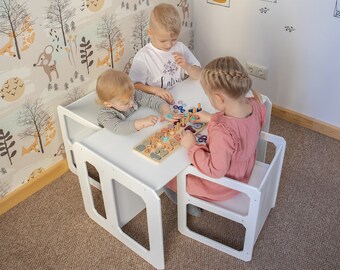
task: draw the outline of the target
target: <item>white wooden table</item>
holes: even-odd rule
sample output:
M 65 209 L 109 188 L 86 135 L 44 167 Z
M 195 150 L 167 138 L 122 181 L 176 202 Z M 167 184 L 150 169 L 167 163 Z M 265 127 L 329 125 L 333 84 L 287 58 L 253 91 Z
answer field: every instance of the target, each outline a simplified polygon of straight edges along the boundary
M 186 149 L 182 148 L 178 149 L 158 165 L 132 150 L 138 144 L 164 126 L 167 122 L 158 122 L 154 127 L 150 127 L 129 135 L 116 135 L 105 129 L 98 129 L 96 118 L 99 109 L 94 102 L 95 94 L 91 94 L 63 108 L 59 108 L 61 120 L 66 127 L 63 134 L 68 143 L 69 155 L 71 159 L 71 164 L 79 177 L 85 208 L 90 217 L 114 236 L 158 269 L 164 269 L 164 256 L 161 202 L 159 197 L 164 186 L 179 173 L 190 164 Z M 187 104 L 186 109 L 195 106 L 196 108 L 199 102 L 204 109 L 209 111 L 213 110 L 200 85 L 199 81 L 194 81 L 189 79 L 178 85 L 171 90 L 176 102 L 180 100 Z M 146 207 L 150 250 L 148 250 L 122 231 L 122 227 L 139 213 Z M 91 185 L 96 185 L 102 192 L 106 218 L 98 213 L 95 207 L 91 190 Z M 134 119 L 158 113 L 148 108 L 141 108 L 129 118 Z M 87 163 L 92 165 L 98 170 L 100 181 L 99 187 L 89 175 Z

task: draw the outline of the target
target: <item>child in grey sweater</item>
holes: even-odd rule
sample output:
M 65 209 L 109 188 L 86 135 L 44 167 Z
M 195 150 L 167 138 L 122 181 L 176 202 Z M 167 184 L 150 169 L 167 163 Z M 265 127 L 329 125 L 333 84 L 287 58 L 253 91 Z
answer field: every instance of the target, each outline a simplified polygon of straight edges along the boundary
M 132 82 L 126 73 L 110 69 L 100 75 L 97 80 L 96 91 L 100 103 L 103 107 L 100 112 L 97 119 L 100 126 L 105 128 L 117 134 L 130 134 L 147 127 L 155 125 L 158 121 L 158 117 L 154 115 L 151 115 L 141 119 L 131 120 L 127 119 L 129 116 L 141 107 L 148 107 L 157 111 L 161 114 L 161 119 L 166 119 L 175 121 L 181 116 L 175 115 L 170 118 L 166 116 L 172 113 L 169 105 L 159 97 L 154 95 L 148 94 L 139 90 L 135 90 Z

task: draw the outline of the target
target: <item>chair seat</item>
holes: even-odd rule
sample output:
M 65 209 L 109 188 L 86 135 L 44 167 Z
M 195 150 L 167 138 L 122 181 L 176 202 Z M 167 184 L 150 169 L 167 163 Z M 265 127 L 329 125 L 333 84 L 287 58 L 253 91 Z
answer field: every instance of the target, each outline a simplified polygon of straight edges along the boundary
M 239 193 L 239 194 L 230 199 L 224 201 L 212 202 L 212 204 L 225 208 L 231 211 L 244 216 L 248 215 L 249 203 L 250 200 L 248 196 L 244 193 Z M 252 172 L 251 176 L 249 180 L 248 185 L 250 185 L 258 188 L 260 185 L 268 169 L 269 166 L 270 165 L 262 162 L 256 161 L 255 165 Z

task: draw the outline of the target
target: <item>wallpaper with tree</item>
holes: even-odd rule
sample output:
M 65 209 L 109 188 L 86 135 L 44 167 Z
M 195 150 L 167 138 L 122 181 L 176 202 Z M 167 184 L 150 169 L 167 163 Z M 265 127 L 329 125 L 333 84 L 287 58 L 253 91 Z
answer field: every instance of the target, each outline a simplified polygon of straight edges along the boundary
M 177 7 L 182 19 L 182 31 L 179 39 L 193 50 L 192 0 L 177 0 L 163 1 L 139 0 L 126 1 L 116 0 L 45 0 L 28 2 L 24 0 L 0 0 L 0 199 L 28 181 L 38 178 L 41 173 L 64 158 L 65 154 L 56 109 L 59 104 L 68 104 L 76 100 L 94 89 L 97 76 L 104 70 L 110 68 L 129 72 L 133 57 L 138 50 L 149 42 L 147 31 L 149 15 L 153 7 L 162 2 L 170 3 Z

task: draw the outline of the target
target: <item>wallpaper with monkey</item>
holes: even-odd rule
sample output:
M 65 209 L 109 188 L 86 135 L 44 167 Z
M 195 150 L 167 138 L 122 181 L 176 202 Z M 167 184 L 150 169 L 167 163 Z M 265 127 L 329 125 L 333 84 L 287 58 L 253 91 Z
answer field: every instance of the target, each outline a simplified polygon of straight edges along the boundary
M 65 153 L 60 131 L 56 109 L 59 104 L 68 104 L 76 100 L 94 89 L 97 76 L 105 69 L 110 68 L 124 71 L 128 74 L 134 54 L 148 42 L 147 30 L 149 15 L 153 7 L 162 2 L 170 3 L 177 7 L 182 19 L 182 28 L 180 40 L 193 50 L 192 0 L 151 1 L 147 0 L 118 1 L 114 0 L 50 0 L 34 1 L 30 4 L 23 0 L 0 0 L 0 199 L 30 180 L 35 179 L 42 173 L 65 157 Z M 60 13 L 54 12 L 60 9 Z

